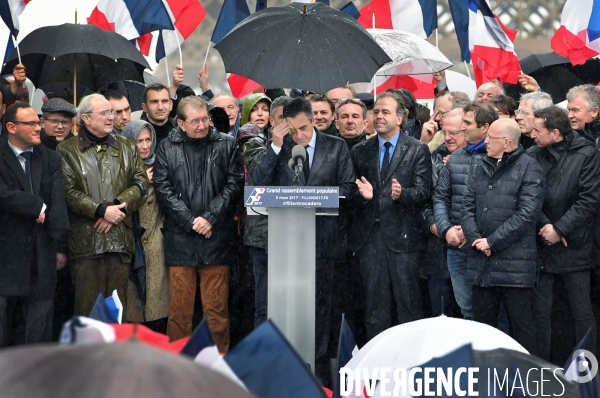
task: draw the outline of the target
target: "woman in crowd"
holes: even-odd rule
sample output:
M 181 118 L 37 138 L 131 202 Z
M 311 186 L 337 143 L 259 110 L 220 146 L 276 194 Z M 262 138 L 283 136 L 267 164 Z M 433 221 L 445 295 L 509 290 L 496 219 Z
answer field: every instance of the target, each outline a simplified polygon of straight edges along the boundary
M 144 309 L 144 324 L 153 330 L 166 334 L 167 319 L 170 300 L 168 274 L 164 261 L 164 255 L 163 236 L 161 230 L 163 224 L 164 216 L 156 199 L 153 183 L 153 177 L 156 143 L 156 137 L 153 127 L 147 122 L 141 120 L 132 121 L 124 127 L 122 135 L 135 141 L 139 152 L 144 163 L 150 182 L 150 188 L 147 194 L 147 201 L 139 210 L 140 225 L 146 230 L 141 239 L 144 247 L 146 264 L 146 297 Z M 137 294 L 137 290 L 132 291 L 130 283 L 129 293 Z M 133 316 L 131 310 L 127 316 Z

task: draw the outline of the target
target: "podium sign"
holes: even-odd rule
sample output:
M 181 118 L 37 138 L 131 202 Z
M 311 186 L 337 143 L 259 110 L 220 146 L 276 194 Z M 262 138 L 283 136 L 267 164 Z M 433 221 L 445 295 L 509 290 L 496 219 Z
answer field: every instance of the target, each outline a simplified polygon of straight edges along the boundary
M 339 187 L 315 186 L 268 186 L 264 187 L 252 186 L 246 186 L 244 189 L 244 202 L 246 207 L 288 208 L 339 208 Z
M 268 207 L 268 303 L 267 314 L 277 325 L 305 361 L 314 369 L 315 353 L 315 340 L 316 252 L 315 248 L 316 238 L 316 208 L 339 208 L 339 187 L 308 186 L 246 186 L 244 193 L 244 202 L 246 207 Z

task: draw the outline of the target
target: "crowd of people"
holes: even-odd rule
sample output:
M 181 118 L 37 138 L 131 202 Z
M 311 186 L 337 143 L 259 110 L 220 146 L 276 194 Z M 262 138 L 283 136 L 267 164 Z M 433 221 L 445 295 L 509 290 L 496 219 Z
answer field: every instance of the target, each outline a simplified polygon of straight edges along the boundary
M 204 314 L 220 351 L 225 352 L 242 337 L 267 319 L 268 216 L 243 206 L 243 185 L 277 185 L 338 186 L 341 194 L 339 217 L 316 217 L 316 375 L 326 384 L 329 380 L 329 359 L 333 355 L 343 312 L 360 346 L 394 325 L 443 314 L 486 323 L 509 333 L 531 353 L 555 362 L 559 356 L 551 351 L 560 341 L 572 348 L 591 328 L 587 350 L 596 351 L 596 307 L 592 298 L 600 243 L 600 88 L 588 85 L 571 88 L 566 109 L 561 109 L 527 76 L 522 84 L 532 89 L 517 102 L 504 94 L 502 86 L 492 81 L 481 86 L 472 102 L 465 93 L 448 91 L 439 73 L 434 109 L 427 118 L 408 89 L 391 89 L 376 96 L 357 94 L 351 86 L 338 87 L 326 93 L 268 90 L 237 99 L 225 92 L 214 96 L 207 85 L 208 71 L 204 68 L 198 75 L 202 96 L 182 84 L 184 68 L 176 67 L 171 87 L 153 83 L 144 89 L 141 118 L 132 121 L 130 99 L 115 87 L 82 98 L 77 108 L 63 99 L 53 98 L 44 103 L 41 116 L 26 102 L 16 102 L 4 110 L 0 149 L 0 346 L 56 340 L 62 323 L 74 314 L 87 316 L 100 293 L 108 297 L 116 289 L 125 309 L 124 322 L 140 322 L 174 340 L 187 336 Z M 302 172 L 298 177 L 288 166 L 294 145 L 307 149 Z M 561 300 L 567 303 L 572 323 L 561 323 L 554 310 Z

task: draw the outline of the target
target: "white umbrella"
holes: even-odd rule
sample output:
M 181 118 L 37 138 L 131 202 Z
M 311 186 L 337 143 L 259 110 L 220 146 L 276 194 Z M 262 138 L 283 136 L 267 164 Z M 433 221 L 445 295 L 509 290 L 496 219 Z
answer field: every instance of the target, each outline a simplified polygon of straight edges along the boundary
M 408 369 L 424 363 L 434 358 L 446 355 L 460 347 L 470 343 L 473 349 L 482 351 L 503 348 L 528 353 L 522 346 L 509 336 L 495 328 L 478 322 L 442 316 L 407 323 L 387 329 L 369 341 L 348 363 L 345 368 L 352 370 L 359 369 L 367 369 L 372 376 L 374 368 L 389 368 L 393 369 L 402 368 Z
M 392 62 L 385 65 L 377 72 L 377 76 L 394 76 L 405 75 L 426 74 L 441 71 L 453 66 L 449 59 L 437 48 L 422 38 L 412 33 L 389 29 L 366 29 L 392 60 Z

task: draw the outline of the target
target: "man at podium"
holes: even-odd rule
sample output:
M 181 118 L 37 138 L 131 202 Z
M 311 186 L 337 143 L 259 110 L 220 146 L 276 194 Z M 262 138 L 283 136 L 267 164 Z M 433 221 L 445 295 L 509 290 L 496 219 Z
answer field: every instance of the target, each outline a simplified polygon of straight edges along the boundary
M 283 108 L 283 115 L 285 122 L 280 124 L 273 129 L 272 138 L 267 144 L 267 151 L 253 173 L 254 184 L 258 186 L 264 185 L 287 186 L 339 186 L 339 195 L 349 197 L 355 188 L 355 178 L 349 152 L 346 144 L 342 139 L 324 134 L 314 129 L 312 105 L 306 98 L 294 98 Z M 339 245 L 337 217 L 316 216 L 316 298 L 315 373 L 323 381 L 328 380 L 329 359 L 327 353 L 331 307 L 331 288 L 333 281 L 333 266 Z

